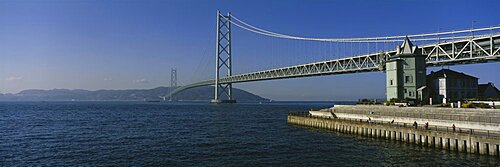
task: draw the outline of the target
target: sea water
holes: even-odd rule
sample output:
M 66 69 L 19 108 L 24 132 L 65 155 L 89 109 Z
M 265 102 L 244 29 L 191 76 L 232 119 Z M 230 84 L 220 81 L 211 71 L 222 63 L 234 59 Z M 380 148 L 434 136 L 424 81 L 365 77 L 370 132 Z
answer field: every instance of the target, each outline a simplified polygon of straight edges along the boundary
M 408 144 L 401 142 L 376 139 L 341 133 L 292 125 L 287 124 L 287 112 L 305 112 L 312 108 L 324 108 L 334 106 L 333 102 L 319 103 L 246 103 L 230 104 L 182 103 L 114 102 L 0 102 L 0 166 L 64 165 L 93 166 L 115 165 L 120 166 L 149 166 L 153 165 L 166 166 L 176 165 L 185 166 L 395 166 L 499 166 L 500 160 L 496 157 L 454 152 Z

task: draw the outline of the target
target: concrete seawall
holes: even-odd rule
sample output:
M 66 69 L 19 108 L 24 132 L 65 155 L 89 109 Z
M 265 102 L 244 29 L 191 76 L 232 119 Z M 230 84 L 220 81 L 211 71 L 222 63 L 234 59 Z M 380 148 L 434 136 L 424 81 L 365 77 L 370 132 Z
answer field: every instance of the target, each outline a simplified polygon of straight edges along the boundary
M 432 126 L 440 126 L 451 127 L 453 123 L 457 128 L 476 129 L 500 132 L 500 110 L 494 109 L 471 109 L 449 108 L 421 107 L 400 107 L 388 106 L 366 105 L 334 105 L 336 106 L 327 110 L 332 113 L 337 117 L 342 118 L 372 120 L 389 122 L 393 120 L 396 122 L 407 123 L 412 123 L 415 121 L 419 123 L 423 123 L 427 122 Z
M 367 120 L 370 119 L 374 121 L 378 121 L 389 122 L 393 120 L 396 122 L 403 123 L 411 124 L 414 122 L 423 123 L 428 122 L 432 126 L 451 127 L 454 123 L 457 128 L 466 129 L 479 129 L 493 131 L 500 131 L 500 124 L 494 123 L 473 122 L 463 121 L 451 120 L 447 120 L 428 118 L 424 118 L 402 117 L 393 116 L 375 115 L 355 114 L 335 112 L 335 116 L 340 118 L 359 119 Z
M 314 117 L 303 114 L 296 114 L 290 113 L 288 116 L 288 123 L 291 124 L 326 129 L 344 133 L 364 136 L 368 137 L 381 138 L 389 140 L 393 140 L 411 143 L 424 146 L 438 148 L 452 151 L 456 151 L 486 155 L 496 156 L 500 156 L 500 138 L 495 136 L 491 136 L 468 133 L 462 133 L 450 131 L 434 130 L 428 130 L 419 128 L 415 128 L 409 125 L 403 124 L 375 123 L 369 123 L 365 121 L 348 120 L 344 119 L 320 117 Z

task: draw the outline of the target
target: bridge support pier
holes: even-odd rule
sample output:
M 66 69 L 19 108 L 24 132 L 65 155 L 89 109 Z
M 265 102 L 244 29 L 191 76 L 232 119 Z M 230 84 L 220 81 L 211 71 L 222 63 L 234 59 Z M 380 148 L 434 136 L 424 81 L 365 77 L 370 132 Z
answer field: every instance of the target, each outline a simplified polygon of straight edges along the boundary
M 169 90 L 170 88 L 170 92 L 171 94 L 172 90 L 176 89 L 178 85 L 177 84 L 177 72 L 176 68 L 172 68 L 171 71 L 171 77 L 170 86 Z M 175 101 L 177 100 L 175 96 L 174 95 L 170 95 L 172 96 L 169 96 L 169 101 Z M 165 99 L 164 100 L 165 102 Z
M 222 72 L 222 76 L 224 73 L 228 77 L 232 75 L 231 46 L 231 14 L 223 15 L 217 10 L 217 18 L 216 53 L 216 69 L 214 89 L 214 99 L 211 100 L 211 103 L 236 103 L 232 96 L 232 84 L 220 80 L 221 70 L 227 70 L 226 72 Z

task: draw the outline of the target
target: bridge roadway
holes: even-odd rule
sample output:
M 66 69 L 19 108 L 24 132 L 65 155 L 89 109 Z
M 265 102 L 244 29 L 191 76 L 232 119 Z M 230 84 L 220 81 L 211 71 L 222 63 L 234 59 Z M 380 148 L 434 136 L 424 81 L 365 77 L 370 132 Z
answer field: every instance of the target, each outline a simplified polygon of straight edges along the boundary
M 396 50 L 388 51 L 352 57 L 343 58 L 298 65 L 273 69 L 248 73 L 241 74 L 220 78 L 219 83 L 235 83 L 256 81 L 269 80 L 327 75 L 333 75 L 351 73 L 381 71 L 385 71 L 385 61 L 396 54 Z M 437 66 L 495 62 L 500 61 L 500 34 L 487 34 L 468 39 L 457 40 L 446 42 L 431 44 L 420 47 L 424 55 L 426 55 L 426 63 L 428 67 Z M 179 87 L 167 95 L 167 98 L 187 89 L 214 84 L 215 80 L 207 80 L 193 83 Z

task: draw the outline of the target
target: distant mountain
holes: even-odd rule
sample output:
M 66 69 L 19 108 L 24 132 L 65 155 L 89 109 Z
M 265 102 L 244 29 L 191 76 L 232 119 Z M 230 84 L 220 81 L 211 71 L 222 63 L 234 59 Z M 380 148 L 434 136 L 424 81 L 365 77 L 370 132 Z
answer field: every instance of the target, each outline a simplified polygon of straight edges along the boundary
M 58 89 L 46 90 L 34 89 L 24 90 L 16 94 L 0 94 L 0 101 L 68 101 L 72 100 L 81 101 L 132 101 L 155 100 L 163 100 L 159 97 L 168 94 L 171 89 L 168 87 L 158 87 L 151 89 L 140 89 L 118 90 L 99 90 L 93 91 L 78 89 L 73 90 L 65 89 Z M 214 98 L 214 88 L 211 86 L 204 86 L 186 90 L 176 95 L 176 100 L 195 101 L 208 101 Z M 233 88 L 233 97 L 239 101 L 269 101 L 269 100 L 261 97 L 240 89 Z

